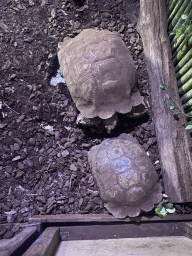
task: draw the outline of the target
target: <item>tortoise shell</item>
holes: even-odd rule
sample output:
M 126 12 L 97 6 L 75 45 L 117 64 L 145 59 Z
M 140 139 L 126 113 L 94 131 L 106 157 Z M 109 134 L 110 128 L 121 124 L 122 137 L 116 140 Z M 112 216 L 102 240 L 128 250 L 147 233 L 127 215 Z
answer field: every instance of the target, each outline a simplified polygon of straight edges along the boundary
M 68 88 L 77 108 L 85 117 L 90 118 L 99 117 L 103 119 L 110 118 L 115 112 L 124 113 L 130 112 L 133 106 L 137 106 L 143 102 L 143 98 L 140 94 L 137 88 L 137 75 L 134 63 L 128 49 L 127 48 L 120 37 L 117 32 L 111 32 L 107 30 L 85 29 L 79 35 L 72 39 L 70 38 L 65 38 L 63 42 L 59 43 L 59 49 L 58 56 L 61 72 L 66 81 Z
M 116 138 L 107 139 L 99 145 L 92 147 L 88 155 L 88 160 L 90 165 L 100 193 L 100 195 L 104 203 L 107 210 L 117 218 L 124 218 L 127 216 L 131 217 L 138 216 L 141 210 L 145 211 L 149 211 L 153 209 L 155 203 L 159 203 L 162 198 L 162 189 L 158 177 L 158 175 L 153 166 L 149 158 L 143 149 L 132 135 L 128 134 L 123 134 Z

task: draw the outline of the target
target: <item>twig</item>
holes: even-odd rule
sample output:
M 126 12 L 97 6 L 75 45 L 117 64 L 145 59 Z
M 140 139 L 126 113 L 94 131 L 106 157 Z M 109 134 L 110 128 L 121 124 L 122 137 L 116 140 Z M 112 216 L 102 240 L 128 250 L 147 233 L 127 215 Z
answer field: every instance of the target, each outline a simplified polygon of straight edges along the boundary
M 20 115 L 20 114 L 7 105 L 4 101 L 2 104 L 4 105 L 9 109 L 15 113 L 19 115 Z

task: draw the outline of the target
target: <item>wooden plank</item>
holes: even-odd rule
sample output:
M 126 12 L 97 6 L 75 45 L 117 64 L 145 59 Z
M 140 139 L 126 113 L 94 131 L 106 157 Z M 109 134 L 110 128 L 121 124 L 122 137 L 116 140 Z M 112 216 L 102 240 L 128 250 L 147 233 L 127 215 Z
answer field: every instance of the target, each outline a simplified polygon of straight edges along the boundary
M 144 0 L 140 0 L 140 15 L 137 27 L 142 39 L 144 48 L 144 53 L 148 71 L 151 88 L 152 105 L 154 114 L 154 121 L 156 128 L 156 133 L 160 156 L 160 159 L 162 170 L 163 181 L 165 192 L 168 196 L 170 201 L 175 203 L 192 202 L 192 164 L 190 148 L 191 148 L 191 140 L 189 132 L 185 130 L 187 123 L 184 115 L 180 114 L 178 122 L 173 116 L 173 113 L 178 111 L 168 109 L 168 105 L 172 102 L 170 97 L 182 108 L 179 98 L 175 73 L 171 58 L 171 52 L 167 32 L 167 21 L 165 0 L 158 0 L 152 1 Z M 166 84 L 168 93 L 164 90 L 160 89 L 160 84 Z
M 70 226 L 71 224 L 69 223 L 76 223 L 77 226 L 79 222 L 80 223 L 88 224 L 91 223 L 97 224 L 104 223 L 102 224 L 111 223 L 115 223 L 120 224 L 118 223 L 139 222 L 154 222 L 175 221 L 192 221 L 192 214 L 178 215 L 180 214 L 170 214 L 161 218 L 157 216 L 153 216 L 147 217 L 144 216 L 140 217 L 127 218 L 123 219 L 118 219 L 108 214 L 60 214 L 58 215 L 35 215 L 29 219 L 29 223 L 39 223 L 39 224 L 43 223 L 48 225 L 51 223 L 65 223 L 65 224 Z
M 184 228 L 184 235 L 189 238 L 192 239 L 192 223 L 190 222 L 186 222 Z
M 46 228 L 45 230 L 40 236 L 29 248 L 23 255 L 24 256 L 50 256 L 55 255 L 55 253 L 58 247 L 60 240 L 60 231 L 58 227 L 48 227 L 50 228 Z
M 21 232 L 10 239 L 4 239 L 0 240 L 0 256 L 20 255 L 22 255 L 25 250 L 29 247 L 31 243 L 35 241 L 35 240 L 39 235 L 38 228 L 36 227 L 27 227 Z

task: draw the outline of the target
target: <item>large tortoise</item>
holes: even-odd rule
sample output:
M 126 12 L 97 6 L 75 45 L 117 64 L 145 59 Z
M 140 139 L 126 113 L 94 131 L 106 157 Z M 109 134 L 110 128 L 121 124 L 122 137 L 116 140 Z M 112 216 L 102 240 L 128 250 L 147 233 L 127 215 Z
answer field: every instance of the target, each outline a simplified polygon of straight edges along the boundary
M 86 29 L 73 39 L 65 37 L 63 42 L 59 43 L 59 49 L 58 56 L 61 72 L 65 79 L 69 90 L 72 97 L 80 114 L 77 119 L 77 123 L 86 124 L 92 124 L 92 121 L 98 122 L 99 121 L 104 120 L 104 124 L 109 131 L 117 124 L 117 117 L 114 113 L 128 113 L 135 116 L 143 114 L 145 111 L 145 107 L 143 103 L 143 98 L 137 88 L 137 75 L 134 63 L 128 49 L 123 42 L 118 33 L 106 30 Z
M 88 160 L 91 167 L 94 178 L 96 181 L 100 194 L 100 196 L 104 203 L 107 210 L 117 218 L 134 217 L 139 215 L 141 211 L 149 211 L 153 209 L 155 203 L 159 203 L 162 198 L 162 188 L 158 178 L 158 175 L 153 166 L 149 158 L 143 149 L 132 135 L 128 134 L 121 134 L 119 137 L 105 140 L 99 145 L 92 147 L 88 155 Z

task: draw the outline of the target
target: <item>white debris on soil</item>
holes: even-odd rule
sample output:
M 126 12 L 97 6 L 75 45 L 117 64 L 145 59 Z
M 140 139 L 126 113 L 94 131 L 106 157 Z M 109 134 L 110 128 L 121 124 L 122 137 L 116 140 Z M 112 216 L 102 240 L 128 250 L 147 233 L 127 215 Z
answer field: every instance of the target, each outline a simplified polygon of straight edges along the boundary
M 61 75 L 59 68 L 57 71 L 57 75 L 56 76 L 51 78 L 50 83 L 52 86 L 55 86 L 60 83 L 65 83 L 65 80 Z
M 42 124 L 39 125 L 46 130 L 54 131 L 52 130 L 54 130 L 53 126 L 48 125 L 46 126 L 45 126 Z

